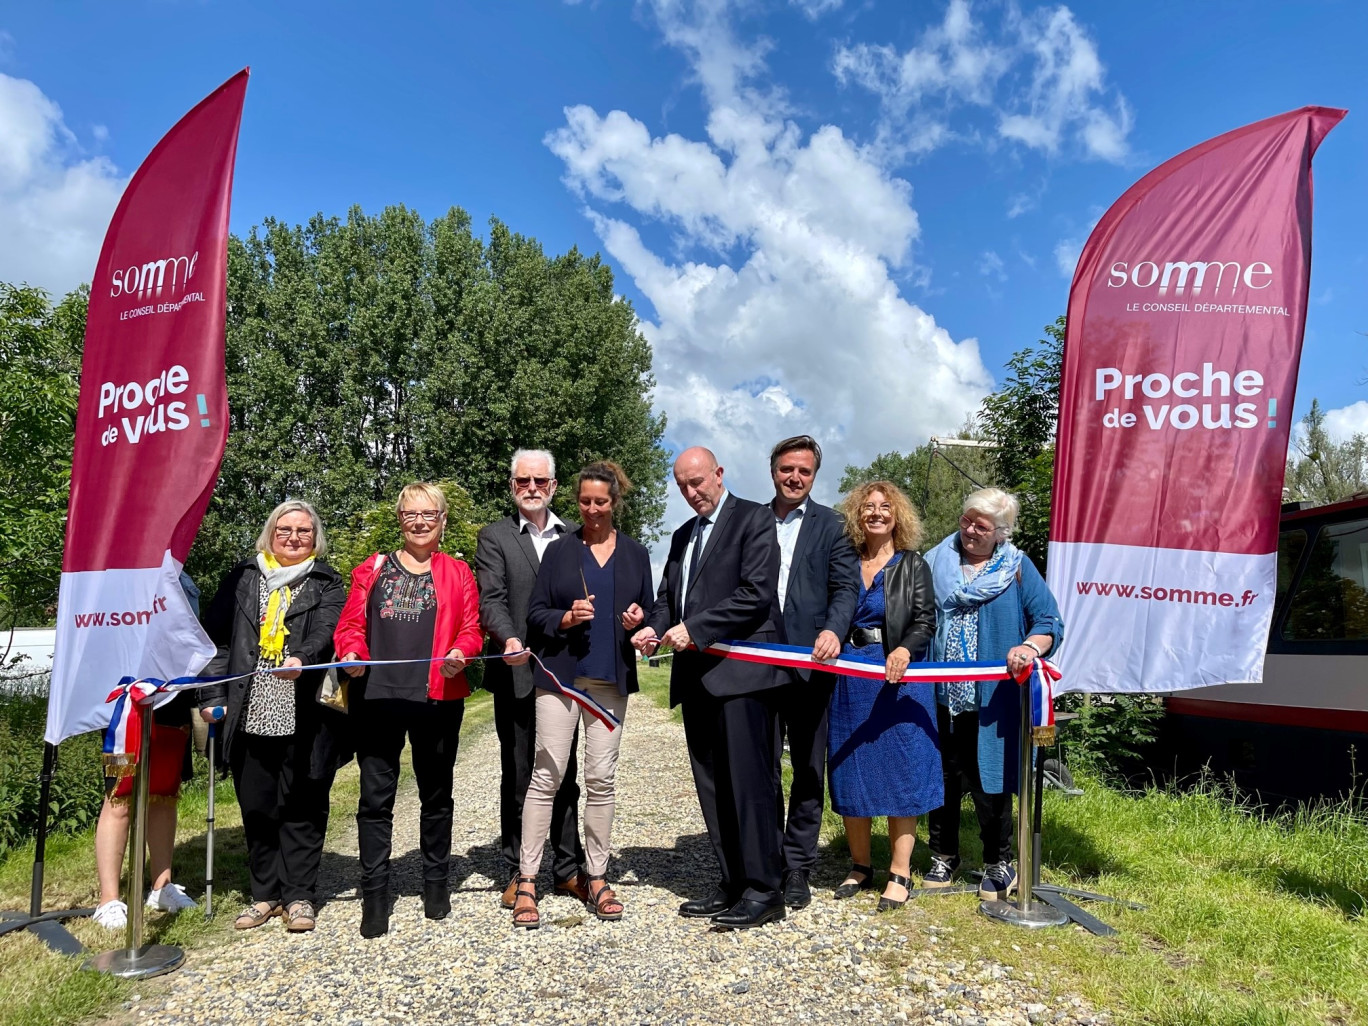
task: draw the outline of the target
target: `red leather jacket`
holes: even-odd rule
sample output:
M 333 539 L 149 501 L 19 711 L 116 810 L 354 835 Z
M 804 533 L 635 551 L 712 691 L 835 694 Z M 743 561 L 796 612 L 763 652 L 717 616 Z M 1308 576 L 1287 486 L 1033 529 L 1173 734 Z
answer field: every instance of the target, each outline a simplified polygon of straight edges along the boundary
M 434 552 L 431 558 L 431 569 L 437 604 L 432 653 L 433 657 L 443 657 L 455 647 L 468 657 L 478 655 L 482 650 L 483 636 L 478 614 L 478 592 L 474 575 L 467 564 L 441 552 Z M 379 568 L 388 555 L 378 553 L 369 557 L 352 571 L 350 591 L 334 634 L 334 646 L 339 658 L 354 652 L 362 659 L 370 659 L 366 618 L 369 594 Z M 433 699 L 454 700 L 466 698 L 471 692 L 464 671 L 449 678 L 440 675 L 440 663 L 432 663 L 429 672 L 428 695 Z

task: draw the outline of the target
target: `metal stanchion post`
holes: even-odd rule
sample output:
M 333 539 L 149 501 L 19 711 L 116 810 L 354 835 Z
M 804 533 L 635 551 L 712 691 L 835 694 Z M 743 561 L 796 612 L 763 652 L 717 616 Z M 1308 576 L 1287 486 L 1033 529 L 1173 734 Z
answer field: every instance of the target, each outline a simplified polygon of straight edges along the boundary
M 1032 819 L 1034 780 L 1034 744 L 1029 687 L 1021 686 L 1021 699 L 1018 782 L 1017 833 L 1018 863 L 1018 896 L 1015 904 L 1002 900 L 983 901 L 980 907 L 982 912 L 992 918 L 1020 927 L 1035 928 L 1064 925 L 1069 922 L 1069 916 L 1050 905 L 1033 901 L 1033 882 L 1035 878 L 1035 849 Z
M 185 957 L 183 950 L 176 946 L 156 944 L 143 945 L 143 894 L 145 871 L 146 834 L 150 779 L 150 759 L 153 711 L 150 701 L 142 709 L 138 759 L 135 768 L 132 815 L 132 853 L 128 901 L 127 943 L 125 948 L 105 952 L 87 959 L 82 968 L 106 973 L 127 979 L 147 978 L 171 972 L 183 964 Z
M 206 826 L 205 910 L 205 919 L 212 918 L 212 903 L 214 848 L 216 769 L 215 765 L 216 723 L 211 722 L 208 726 L 206 749 L 208 768 L 208 780 Z

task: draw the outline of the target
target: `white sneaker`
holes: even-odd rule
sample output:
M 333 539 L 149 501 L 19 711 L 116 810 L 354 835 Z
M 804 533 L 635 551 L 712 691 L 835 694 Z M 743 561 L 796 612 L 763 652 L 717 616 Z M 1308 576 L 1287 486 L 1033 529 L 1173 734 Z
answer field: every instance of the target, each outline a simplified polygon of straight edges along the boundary
M 187 895 L 183 886 L 174 883 L 170 883 L 163 887 L 150 891 L 147 898 L 146 908 L 177 913 L 183 910 L 197 907 L 197 903 Z
M 127 927 L 127 905 L 121 900 L 115 899 L 98 905 L 91 917 L 94 922 L 109 930 L 119 930 Z

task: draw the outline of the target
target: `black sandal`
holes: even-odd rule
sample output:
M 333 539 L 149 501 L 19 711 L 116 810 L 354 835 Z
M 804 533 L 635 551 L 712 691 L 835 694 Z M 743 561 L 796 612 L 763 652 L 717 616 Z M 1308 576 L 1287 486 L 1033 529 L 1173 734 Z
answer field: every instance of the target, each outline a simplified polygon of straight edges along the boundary
M 882 894 L 877 905 L 877 911 L 882 913 L 894 910 L 906 904 L 908 898 L 898 900 L 890 898 Z M 907 890 L 910 898 L 911 889 L 909 877 L 890 872 L 888 878 L 889 883 L 902 886 Z
M 607 884 L 605 876 L 589 876 L 587 880 L 590 897 L 587 903 L 594 912 L 597 918 L 603 921 L 617 921 L 622 918 L 624 910 L 623 904 L 616 896 L 612 888 Z M 603 886 L 595 892 L 591 886 L 595 882 L 602 882 Z
M 531 930 L 540 928 L 541 921 L 537 902 L 535 884 L 537 879 L 535 875 L 530 876 L 518 875 L 518 886 L 515 892 L 515 901 L 513 913 L 513 925 L 518 928 Z M 530 906 L 526 904 L 519 905 L 519 898 L 529 898 L 531 902 Z M 532 886 L 524 888 L 523 884 L 529 884 Z
M 852 863 L 850 870 L 847 875 L 859 874 L 863 875 L 864 879 L 854 883 L 844 882 L 835 889 L 834 894 L 835 899 L 844 899 L 852 897 L 860 891 L 873 889 L 873 872 L 871 866 Z

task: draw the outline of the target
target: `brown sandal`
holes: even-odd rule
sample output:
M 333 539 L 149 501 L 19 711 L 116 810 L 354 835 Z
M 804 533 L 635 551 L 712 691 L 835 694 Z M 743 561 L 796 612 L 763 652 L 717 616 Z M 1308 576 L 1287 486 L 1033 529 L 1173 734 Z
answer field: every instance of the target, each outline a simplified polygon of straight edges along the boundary
M 273 904 L 265 902 L 257 902 L 246 907 L 235 919 L 233 927 L 237 930 L 247 930 L 261 926 L 272 918 L 283 915 L 283 910 L 279 904 Z M 261 909 L 263 905 L 267 906 L 266 910 Z
M 535 891 L 536 875 L 528 876 L 518 875 L 518 885 L 515 892 L 515 901 L 513 913 L 513 926 L 529 930 L 539 928 L 541 924 Z M 528 883 L 531 887 L 523 887 Z
M 616 896 L 612 888 L 608 885 L 604 876 L 592 876 L 588 878 L 589 884 L 590 899 L 588 903 L 594 912 L 597 918 L 603 921 L 617 921 L 622 918 L 624 910 L 623 904 Z M 598 881 L 604 885 L 595 892 L 592 884 Z

